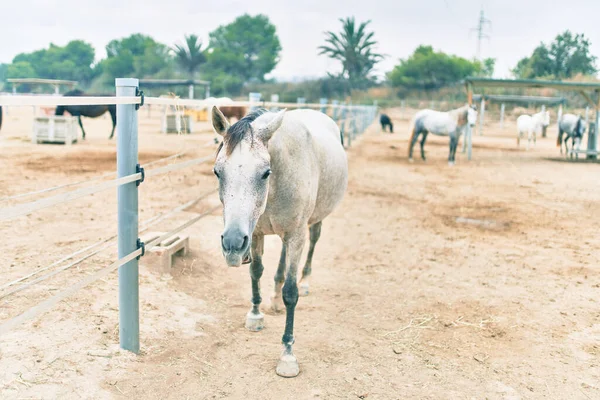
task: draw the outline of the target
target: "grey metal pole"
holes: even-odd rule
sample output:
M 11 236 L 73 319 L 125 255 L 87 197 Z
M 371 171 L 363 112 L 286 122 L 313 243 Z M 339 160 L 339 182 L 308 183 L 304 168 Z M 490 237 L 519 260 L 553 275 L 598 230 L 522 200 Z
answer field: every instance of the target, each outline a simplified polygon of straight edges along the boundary
M 327 98 L 320 98 L 320 104 L 321 106 L 320 111 L 325 114 L 326 114 L 327 110 L 327 106 L 328 100 Z
M 341 129 L 341 133 L 342 137 L 346 137 L 348 139 L 347 143 L 348 148 L 351 144 L 352 139 L 350 135 L 346 135 L 346 129 L 345 129 L 347 120 L 346 122 L 347 109 L 345 106 L 345 102 L 341 102 L 341 111 L 340 115 L 341 123 L 340 127 Z
M 589 106 L 586 106 L 585 111 L 585 118 L 586 126 L 589 126 Z
M 467 137 L 465 138 L 467 142 L 467 159 L 470 161 L 472 157 L 472 129 L 470 125 L 467 125 Z
M 340 113 L 339 107 L 336 107 L 339 105 L 339 101 L 337 100 L 332 100 L 332 104 L 333 108 L 332 113 L 332 119 L 337 122 L 338 122 L 338 120 Z
M 483 133 L 484 116 L 485 112 L 485 99 L 483 95 L 482 96 L 481 101 L 480 114 L 479 133 L 479 135 L 482 135 Z
M 138 260 L 134 259 L 119 268 L 119 339 L 121 348 L 139 354 L 139 293 Z M 119 178 L 136 173 L 138 161 L 138 117 L 135 105 L 117 105 L 117 173 Z M 118 255 L 121 259 L 137 249 L 138 229 L 138 191 L 136 181 L 118 187 Z M 139 79 L 121 78 L 116 80 L 116 96 L 136 96 L 136 90 L 139 86 Z
M 500 129 L 503 129 L 504 125 L 504 121 L 505 107 L 505 103 L 503 103 L 501 104 L 500 115 Z
M 543 127 L 542 131 L 542 135 L 541 136 L 545 138 L 546 136 L 547 138 L 547 127 Z M 546 107 L 547 106 L 543 105 L 541 107 L 541 111 L 543 114 L 546 110 Z
M 193 99 L 194 97 L 194 85 L 192 84 L 190 84 L 188 88 L 188 95 L 189 99 Z

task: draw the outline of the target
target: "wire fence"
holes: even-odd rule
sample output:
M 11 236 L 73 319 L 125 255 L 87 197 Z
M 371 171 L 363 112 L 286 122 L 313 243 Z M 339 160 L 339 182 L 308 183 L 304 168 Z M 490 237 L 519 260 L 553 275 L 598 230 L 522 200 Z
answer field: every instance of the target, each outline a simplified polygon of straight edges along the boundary
M 146 179 L 195 166 L 210 161 L 212 156 L 200 157 L 146 170 L 150 166 L 182 157 L 186 151 L 150 162 L 142 168 L 138 163 L 138 130 L 137 111 L 141 105 L 155 105 L 198 108 L 209 108 L 214 103 L 208 100 L 198 100 L 157 97 L 144 98 L 135 79 L 116 79 L 117 96 L 70 97 L 48 96 L 0 96 L 0 106 L 112 105 L 117 105 L 117 178 L 103 181 L 90 186 L 20 204 L 0 208 L 0 222 L 12 220 L 45 208 L 51 207 L 114 188 L 118 189 L 118 234 L 96 242 L 61 258 L 42 268 L 0 286 L 0 300 L 13 295 L 68 270 L 103 251 L 114 246 L 117 240 L 119 256 L 117 260 L 33 307 L 1 324 L 0 336 L 22 323 L 43 314 L 59 302 L 114 271 L 119 269 L 119 333 L 121 347 L 134 352 L 139 352 L 139 303 L 137 281 L 138 259 L 148 250 L 216 211 L 219 207 L 211 208 L 146 244 L 139 239 L 139 233 L 189 208 L 216 191 L 212 189 L 198 197 L 146 221 L 138 229 L 138 186 Z M 261 106 L 267 108 L 297 108 L 318 109 L 322 112 L 329 113 L 340 128 L 342 142 L 348 145 L 371 124 L 377 113 L 377 106 L 354 105 L 335 102 L 314 104 L 267 102 L 249 102 L 228 102 L 224 106 L 252 108 Z M 10 201 L 26 197 L 44 194 L 101 180 L 116 175 L 114 171 L 83 180 L 29 192 L 3 197 L 0 201 Z

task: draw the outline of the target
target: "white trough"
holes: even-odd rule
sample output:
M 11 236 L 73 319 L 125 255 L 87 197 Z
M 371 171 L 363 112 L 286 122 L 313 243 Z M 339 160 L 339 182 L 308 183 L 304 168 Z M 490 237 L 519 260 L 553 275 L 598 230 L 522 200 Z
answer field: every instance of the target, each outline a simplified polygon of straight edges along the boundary
M 70 145 L 77 142 L 78 126 L 76 117 L 68 116 L 36 116 L 34 119 L 32 137 L 32 143 L 56 143 Z

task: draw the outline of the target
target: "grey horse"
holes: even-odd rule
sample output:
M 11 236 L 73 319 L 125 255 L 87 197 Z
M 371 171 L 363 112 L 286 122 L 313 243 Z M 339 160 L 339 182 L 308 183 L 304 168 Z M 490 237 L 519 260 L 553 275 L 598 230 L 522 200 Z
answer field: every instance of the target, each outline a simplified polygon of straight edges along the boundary
M 571 150 L 579 149 L 581 142 L 586 130 L 587 125 L 585 120 L 580 116 L 568 113 L 562 115 L 559 124 L 559 130 L 557 140 L 557 144 L 560 148 L 560 152 L 562 155 L 562 145 L 564 141 L 566 155 L 569 156 L 568 141 L 570 137 L 572 140 Z M 566 135 L 564 139 L 562 135 Z M 571 152 L 571 157 L 574 157 Z
M 252 112 L 231 126 L 218 108 L 212 107 L 212 121 L 215 132 L 223 137 L 214 165 L 214 172 L 218 179 L 220 199 L 223 205 L 224 231 L 221 237 L 222 252 L 228 266 L 236 267 L 249 262 L 252 287 L 252 307 L 246 318 L 246 329 L 259 332 L 264 326 L 264 316 L 260 310 L 261 301 L 260 282 L 263 271 L 264 235 L 278 235 L 283 243 L 279 264 L 275 277 L 274 293 L 271 298 L 271 306 L 276 313 L 286 308 L 286 324 L 282 340 L 283 352 L 276 368 L 277 374 L 284 377 L 293 377 L 299 374 L 298 362 L 292 351 L 294 314 L 299 295 L 307 295 L 315 246 L 320 236 L 323 220 L 334 211 L 343 198 L 348 184 L 348 165 L 346 153 L 340 141 L 340 132 L 335 122 L 323 113 L 308 109 L 274 112 L 261 109 Z M 308 230 L 310 238 L 309 251 L 299 286 L 297 282 L 297 272 Z
M 424 147 L 428 133 L 440 136 L 449 136 L 450 142 L 448 162 L 451 166 L 455 164 L 455 155 L 458 142 L 462 133 L 468 126 L 472 127 L 476 124 L 477 116 L 476 107 L 467 104 L 457 109 L 451 110 L 447 112 L 442 112 L 429 109 L 424 109 L 418 112 L 414 117 L 411 123 L 408 156 L 409 162 L 413 162 L 413 148 L 419 136 L 423 135 L 420 143 L 421 151 L 421 158 L 426 161 Z

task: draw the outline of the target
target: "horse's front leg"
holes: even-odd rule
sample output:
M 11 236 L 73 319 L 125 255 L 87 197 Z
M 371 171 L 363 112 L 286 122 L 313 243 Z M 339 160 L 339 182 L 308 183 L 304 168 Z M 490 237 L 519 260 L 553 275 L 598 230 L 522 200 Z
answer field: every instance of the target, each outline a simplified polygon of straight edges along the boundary
M 264 316 L 260 311 L 260 305 L 262 301 L 260 290 L 260 280 L 262 276 L 264 268 L 262 261 L 262 257 L 264 250 L 264 236 L 260 235 L 253 235 L 251 252 L 252 250 L 252 260 L 250 266 L 250 272 L 252 284 L 252 309 L 247 313 L 245 326 L 249 331 L 261 331 L 264 327 Z
M 421 156 L 423 161 L 426 161 L 426 155 L 425 157 L 424 147 L 428 133 L 429 132 L 423 132 L 422 137 L 420 144 Z
M 286 308 L 286 321 L 284 334 L 282 338 L 283 350 L 275 372 L 282 377 L 296 377 L 299 373 L 299 367 L 298 362 L 292 351 L 292 347 L 294 343 L 294 337 L 293 333 L 295 309 L 299 295 L 297 281 L 297 270 L 300 260 L 305 240 L 304 230 L 303 229 L 284 239 L 286 250 L 286 271 L 285 282 L 282 289 L 283 302 Z
M 452 167 L 455 163 L 455 154 L 458 143 L 458 137 L 451 134 L 450 139 L 449 151 L 448 164 Z

